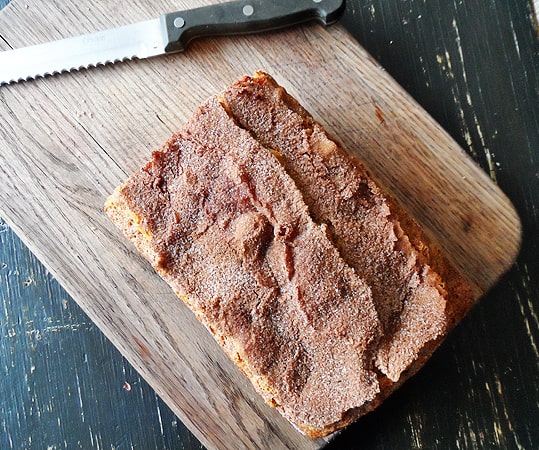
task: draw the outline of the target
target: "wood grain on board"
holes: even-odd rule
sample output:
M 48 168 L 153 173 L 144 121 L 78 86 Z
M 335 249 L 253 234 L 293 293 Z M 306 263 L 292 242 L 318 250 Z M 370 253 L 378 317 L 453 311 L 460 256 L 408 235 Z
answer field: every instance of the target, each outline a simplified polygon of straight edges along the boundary
M 346 148 L 366 162 L 376 179 L 396 197 L 440 244 L 466 277 L 473 283 L 479 298 L 512 264 L 520 242 L 520 222 L 506 197 L 445 133 L 338 24 L 327 29 L 314 24 L 262 35 L 204 40 L 193 43 L 187 52 L 144 61 L 133 61 L 1 88 L 0 171 L 3 182 L 0 187 L 0 213 L 110 339 L 197 437 L 208 447 L 244 446 L 320 448 L 326 441 L 309 441 L 264 403 L 195 318 L 109 222 L 102 212 L 104 198 L 122 181 L 147 160 L 151 152 L 184 123 L 196 106 L 243 74 L 262 69 L 270 73 L 311 111 Z M 73 4 L 67 1 L 38 3 L 13 1 L 0 14 L 0 28 L 6 43 L 0 43 L 1 49 L 13 48 L 155 17 L 171 9 L 168 2 L 83 1 Z M 208 1 L 175 2 L 175 9 L 212 3 Z

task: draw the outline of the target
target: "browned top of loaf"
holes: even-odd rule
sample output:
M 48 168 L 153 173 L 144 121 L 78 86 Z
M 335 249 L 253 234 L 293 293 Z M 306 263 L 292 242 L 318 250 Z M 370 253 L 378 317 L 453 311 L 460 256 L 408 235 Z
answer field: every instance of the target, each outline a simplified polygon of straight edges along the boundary
M 222 93 L 224 103 L 239 125 L 248 130 L 264 145 L 274 150 L 280 161 L 301 191 L 315 222 L 327 224 L 331 238 L 345 259 L 369 284 L 383 329 L 383 335 L 376 359 L 378 370 L 396 382 L 430 343 L 445 335 L 448 325 L 453 323 L 454 307 L 447 305 L 448 291 L 438 273 L 431 268 L 425 237 L 417 225 L 380 190 L 361 163 L 347 155 L 312 117 L 308 112 L 267 74 L 259 72 L 253 77 L 244 77 Z M 441 265 L 445 275 L 457 280 L 449 287 L 455 291 L 464 289 L 463 302 L 471 302 L 471 293 L 462 279 L 445 262 Z M 402 230 L 405 222 L 412 236 Z
M 159 151 L 154 152 L 152 160 L 118 190 L 128 206 L 140 219 L 140 225 L 149 236 L 153 263 L 161 274 L 190 305 L 198 316 L 215 334 L 233 359 L 239 362 L 264 397 L 303 430 L 321 429 L 341 420 L 344 412 L 370 401 L 379 393 L 377 378 L 371 367 L 372 349 L 380 333 L 380 326 L 369 288 L 344 261 L 328 238 L 326 226 L 314 224 L 298 189 L 274 156 L 231 119 L 216 98 L 211 98 L 193 116 L 181 133 L 177 134 Z

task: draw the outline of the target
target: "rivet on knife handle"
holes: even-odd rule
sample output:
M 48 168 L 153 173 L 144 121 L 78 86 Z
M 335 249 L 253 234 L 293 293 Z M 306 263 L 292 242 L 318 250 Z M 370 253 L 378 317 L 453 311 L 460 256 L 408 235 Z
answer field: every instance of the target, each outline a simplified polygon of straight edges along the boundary
M 223 35 L 242 34 L 266 31 L 282 28 L 312 20 L 316 20 L 326 25 L 337 21 L 345 6 L 345 0 L 246 0 L 217 4 L 179 12 L 172 13 L 161 16 L 163 28 L 167 32 L 164 37 L 166 53 L 183 51 L 189 42 L 197 37 Z

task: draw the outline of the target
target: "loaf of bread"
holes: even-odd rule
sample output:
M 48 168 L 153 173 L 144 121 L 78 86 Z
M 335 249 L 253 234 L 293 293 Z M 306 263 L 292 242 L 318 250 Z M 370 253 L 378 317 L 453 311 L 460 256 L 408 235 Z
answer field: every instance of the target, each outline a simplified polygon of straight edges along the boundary
M 231 359 L 237 363 L 269 405 L 276 407 L 292 424 L 310 437 L 322 437 L 344 426 L 379 405 L 399 385 L 422 366 L 455 323 L 467 312 L 473 301 L 470 287 L 401 207 L 378 187 L 361 163 L 348 155 L 297 101 L 264 72 L 256 72 L 253 77 L 246 76 L 200 106 L 187 123 L 139 170 L 108 198 L 104 210 L 217 339 Z

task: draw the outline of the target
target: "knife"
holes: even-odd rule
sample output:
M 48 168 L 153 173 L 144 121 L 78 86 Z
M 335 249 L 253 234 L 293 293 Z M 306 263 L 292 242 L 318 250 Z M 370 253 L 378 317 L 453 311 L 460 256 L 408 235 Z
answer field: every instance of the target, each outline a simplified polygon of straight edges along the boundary
M 166 14 L 154 19 L 107 30 L 18 49 L 0 52 L 0 85 L 42 77 L 68 71 L 82 69 L 136 58 L 141 59 L 183 51 L 192 40 L 199 37 L 242 34 L 269 31 L 294 25 L 313 20 L 328 25 L 337 21 L 344 9 L 345 0 L 240 0 L 200 7 Z

